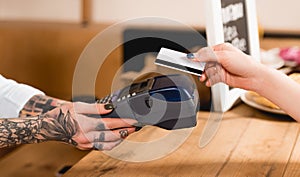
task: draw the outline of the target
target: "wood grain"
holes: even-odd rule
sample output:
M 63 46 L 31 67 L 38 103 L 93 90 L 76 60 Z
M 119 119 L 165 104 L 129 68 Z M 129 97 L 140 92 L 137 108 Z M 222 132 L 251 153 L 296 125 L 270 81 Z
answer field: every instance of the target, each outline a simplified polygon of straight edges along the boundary
M 52 177 L 62 168 L 67 165 L 73 165 L 88 153 L 88 151 L 81 151 L 69 145 L 64 144 L 56 142 L 49 142 L 45 143 L 25 145 L 21 146 L 0 160 L 1 177 Z
M 298 137 L 292 153 L 284 175 L 286 177 L 296 177 L 300 176 L 300 142 L 299 131 L 298 133 Z
M 198 124 L 184 143 L 177 149 L 173 152 L 161 158 L 155 160 L 143 162 L 127 162 L 113 158 L 101 152 L 93 151 L 76 164 L 65 176 L 67 177 L 82 176 L 283 176 L 284 174 L 298 136 L 299 125 L 293 121 L 281 119 L 277 120 L 274 116 L 270 121 L 270 115 L 256 111 L 244 105 L 241 105 L 230 111 L 224 114 L 224 118 L 216 135 L 210 143 L 205 148 L 199 148 L 199 139 L 209 113 L 207 112 L 201 112 L 198 116 Z M 129 139 L 137 141 L 146 141 L 152 138 L 162 137 L 166 132 L 153 127 L 147 127 L 146 129 L 135 134 Z M 135 150 L 132 146 L 131 149 L 123 149 L 123 156 L 135 156 Z M 149 143 L 150 148 L 145 150 L 144 154 L 151 153 L 151 143 Z M 247 115 L 259 115 L 256 117 L 248 117 Z M 245 113 L 245 116 L 240 115 L 241 111 Z M 267 117 L 266 119 L 257 117 Z

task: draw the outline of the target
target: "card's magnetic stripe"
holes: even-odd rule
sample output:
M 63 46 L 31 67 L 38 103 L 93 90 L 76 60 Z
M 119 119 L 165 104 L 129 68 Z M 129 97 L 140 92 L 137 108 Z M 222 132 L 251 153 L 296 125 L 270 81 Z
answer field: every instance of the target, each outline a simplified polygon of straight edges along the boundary
M 200 74 L 200 76 L 203 72 L 203 71 L 195 69 L 190 67 L 184 66 L 177 64 L 173 63 L 158 59 L 157 58 L 155 62 L 158 63 L 169 66 L 183 70 L 188 71 L 194 73 Z

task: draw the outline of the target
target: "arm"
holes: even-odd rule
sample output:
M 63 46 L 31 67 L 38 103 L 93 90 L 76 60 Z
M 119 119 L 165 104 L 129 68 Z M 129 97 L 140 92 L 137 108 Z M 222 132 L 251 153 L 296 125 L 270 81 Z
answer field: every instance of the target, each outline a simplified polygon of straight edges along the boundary
M 20 84 L 12 80 L 6 79 L 0 75 L 0 147 L 8 147 L 26 143 L 37 143 L 51 140 L 64 142 L 75 146 L 80 149 L 88 149 L 109 150 L 117 145 L 127 136 L 135 131 L 133 124 L 137 123 L 132 119 L 121 119 L 111 118 L 99 119 L 88 117 L 89 114 L 107 114 L 114 108 L 110 105 L 96 104 L 89 104 L 77 102 L 73 103 L 57 99 L 44 95 L 44 93 L 34 88 L 24 84 Z
M 68 122 L 65 124 L 63 124 L 63 119 L 67 119 L 66 115 L 62 114 L 61 113 L 60 120 L 56 121 L 45 116 L 38 116 L 26 118 L 20 118 L 0 119 L 0 148 L 13 146 L 21 144 L 36 143 L 45 142 L 43 141 L 52 140 L 63 141 L 72 144 L 76 146 L 76 142 L 72 141 L 71 137 L 75 136 L 75 128 L 79 126 L 74 122 Z M 53 130 L 49 129 L 51 124 L 58 126 L 62 130 Z M 63 129 L 67 130 L 65 134 L 62 133 Z M 68 129 L 65 127 L 71 127 Z
M 23 108 L 26 103 L 31 98 L 35 95 L 43 95 L 45 94 L 41 91 L 37 89 L 27 85 L 18 83 L 16 81 L 9 79 L 4 78 L 0 73 L 0 118 L 11 118 L 18 117 L 21 109 Z
M 84 150 L 88 149 L 109 150 L 121 143 L 123 138 L 119 132 L 126 130 L 129 134 L 135 131 L 133 124 L 137 122 L 131 119 L 99 119 L 91 118 L 85 115 L 92 114 L 105 114 L 110 112 L 110 110 L 106 110 L 104 104 L 89 104 L 77 102 L 78 103 L 66 103 L 41 115 L 24 118 L 0 119 L 0 147 L 8 147 L 26 143 L 38 143 L 46 141 L 59 141 L 67 143 Z
M 269 68 L 257 62 L 250 56 L 245 54 L 228 43 L 216 45 L 211 48 L 203 48 L 198 51 L 196 56 L 195 61 L 207 62 L 208 64 L 205 70 L 205 74 L 201 76 L 200 81 L 204 82 L 205 80 L 208 87 L 218 82 L 223 82 L 231 86 L 254 91 L 270 100 L 277 105 L 296 120 L 300 122 L 300 110 L 297 105 L 298 105 L 300 98 L 300 85 L 284 74 L 274 69 Z
M 284 74 L 274 69 L 269 68 L 265 67 L 265 68 L 261 73 L 263 81 L 259 84 L 260 86 L 255 89 L 256 92 L 261 95 L 265 97 L 278 106 L 292 117 L 297 121 L 300 122 L 300 111 L 299 107 L 300 99 L 300 84 L 299 84 Z
M 47 112 L 57 107 L 59 107 L 66 103 L 69 103 L 66 101 L 62 100 L 47 96 L 48 95 L 34 95 L 24 106 L 22 110 L 20 112 L 19 117 L 35 116 L 46 113 Z

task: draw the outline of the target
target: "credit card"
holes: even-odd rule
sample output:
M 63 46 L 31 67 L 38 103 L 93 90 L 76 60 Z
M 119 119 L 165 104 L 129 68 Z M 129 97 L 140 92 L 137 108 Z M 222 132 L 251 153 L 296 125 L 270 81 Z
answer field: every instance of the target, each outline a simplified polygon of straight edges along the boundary
M 177 70 L 191 74 L 198 75 L 196 76 L 201 76 L 203 72 L 205 66 L 205 62 L 199 62 L 193 61 L 187 58 L 187 54 L 173 50 L 165 48 L 161 48 L 156 58 L 155 63 L 155 64 L 169 68 Z

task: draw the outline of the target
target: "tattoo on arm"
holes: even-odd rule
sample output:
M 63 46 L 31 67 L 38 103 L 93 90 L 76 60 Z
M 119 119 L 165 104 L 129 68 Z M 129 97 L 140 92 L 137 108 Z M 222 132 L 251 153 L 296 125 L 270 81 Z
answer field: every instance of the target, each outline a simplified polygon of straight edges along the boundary
M 27 119 L 2 119 L 0 122 L 0 147 L 9 147 L 25 143 L 36 143 L 41 141 L 35 137 L 37 134 L 41 128 L 41 123 L 42 119 L 34 118 L 31 118 Z
M 56 117 L 51 117 L 48 115 L 37 116 L 24 119 L 20 118 L 12 119 L 0 119 L 0 148 L 5 147 L 9 147 L 21 144 L 36 143 L 53 140 L 66 142 L 75 146 L 78 144 L 72 139 L 76 133 L 78 129 L 78 124 L 72 117 L 69 111 L 64 114 L 60 108 L 58 116 Z
M 53 109 L 62 105 L 62 104 L 66 102 L 58 99 L 43 95 L 35 95 L 26 103 L 23 109 L 22 109 L 20 113 L 20 117 L 36 116 L 47 112 Z

